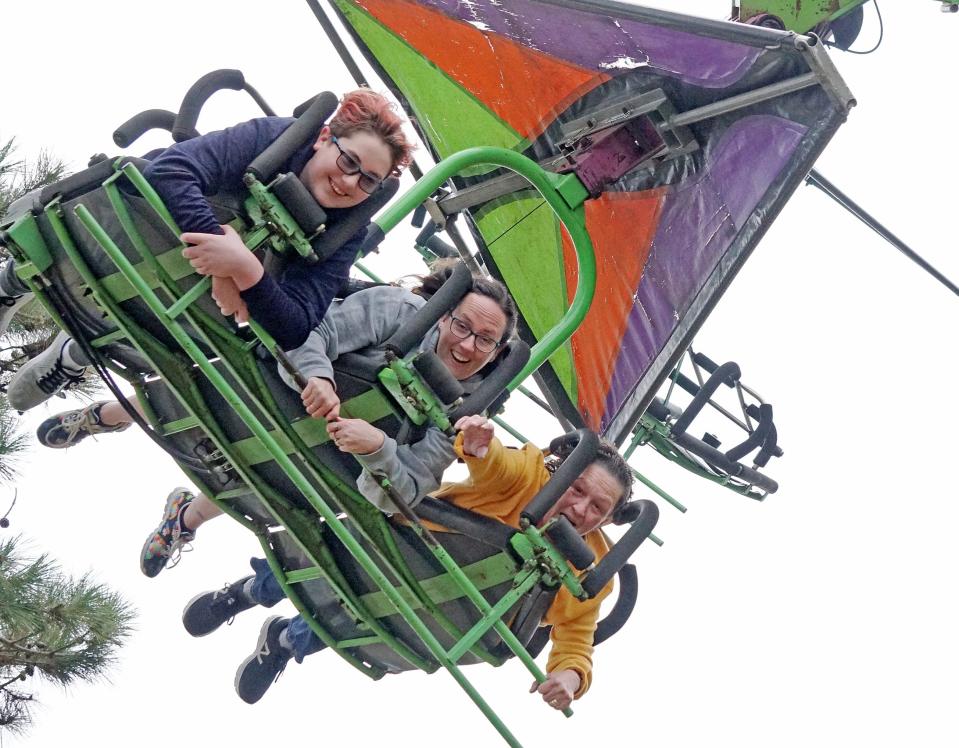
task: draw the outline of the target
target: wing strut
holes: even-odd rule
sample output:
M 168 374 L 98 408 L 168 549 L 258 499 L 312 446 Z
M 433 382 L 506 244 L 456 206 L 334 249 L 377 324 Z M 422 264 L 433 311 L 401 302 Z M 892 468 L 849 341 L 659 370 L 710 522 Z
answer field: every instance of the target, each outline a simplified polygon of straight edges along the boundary
M 922 257 L 887 229 L 816 170 L 812 169 L 806 178 L 806 183 L 818 188 L 890 243 L 910 259 L 925 270 L 955 294 L 959 296 L 959 287 L 940 272 Z

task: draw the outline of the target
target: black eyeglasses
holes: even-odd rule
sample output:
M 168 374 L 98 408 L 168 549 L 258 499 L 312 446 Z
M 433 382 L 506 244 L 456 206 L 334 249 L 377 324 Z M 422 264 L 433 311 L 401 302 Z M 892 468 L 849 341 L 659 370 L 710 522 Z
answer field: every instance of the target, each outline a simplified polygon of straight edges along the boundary
M 336 136 L 331 136 L 331 142 L 335 145 L 339 152 L 336 162 L 339 169 L 346 175 L 350 175 L 361 174 L 357 184 L 361 190 L 367 194 L 371 194 L 377 191 L 382 185 L 383 179 L 368 173 L 362 169 L 358 160 L 351 154 L 343 149 L 340 145 Z
M 450 329 L 455 336 L 461 339 L 467 339 L 472 335 L 475 339 L 475 345 L 478 350 L 485 353 L 489 353 L 496 349 L 500 345 L 500 341 L 485 335 L 474 332 L 467 323 L 450 313 Z

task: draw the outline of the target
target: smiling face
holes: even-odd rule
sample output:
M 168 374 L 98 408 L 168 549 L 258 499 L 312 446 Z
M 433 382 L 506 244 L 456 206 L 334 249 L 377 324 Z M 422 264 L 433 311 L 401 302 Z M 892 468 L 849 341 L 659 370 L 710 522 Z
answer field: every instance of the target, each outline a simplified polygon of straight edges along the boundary
M 314 153 L 301 172 L 300 179 L 323 208 L 349 208 L 358 204 L 370 196 L 359 187 L 360 173 L 346 175 L 336 162 L 341 152 L 332 140 L 329 128 L 324 126 L 314 146 Z M 379 136 L 365 131 L 355 131 L 337 138 L 339 146 L 357 162 L 366 173 L 382 179 L 388 177 L 393 166 L 389 148 Z
M 565 515 L 581 537 L 603 525 L 610 517 L 625 489 L 613 475 L 603 466 L 594 462 L 588 466 L 559 499 L 544 517 L 544 522 L 558 515 Z
M 500 341 L 506 329 L 507 321 L 506 316 L 496 301 L 488 297 L 471 291 L 463 299 L 453 312 L 442 319 L 439 325 L 440 332 L 436 347 L 436 353 L 446 367 L 456 379 L 462 381 L 476 373 L 500 353 L 501 345 L 488 352 L 480 351 L 476 345 L 476 336 L 468 334 L 466 338 L 459 338 L 453 331 L 453 316 L 470 328 L 473 333 Z

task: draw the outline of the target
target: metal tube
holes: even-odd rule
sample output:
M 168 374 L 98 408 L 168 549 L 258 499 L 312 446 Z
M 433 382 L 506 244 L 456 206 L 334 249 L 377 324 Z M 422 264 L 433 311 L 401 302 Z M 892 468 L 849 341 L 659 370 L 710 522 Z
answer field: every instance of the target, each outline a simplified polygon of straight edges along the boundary
M 807 73 L 802 75 L 730 97 L 726 99 L 675 115 L 668 120 L 667 126 L 673 128 L 687 125 L 724 114 L 816 85 L 821 82 L 818 73 Z

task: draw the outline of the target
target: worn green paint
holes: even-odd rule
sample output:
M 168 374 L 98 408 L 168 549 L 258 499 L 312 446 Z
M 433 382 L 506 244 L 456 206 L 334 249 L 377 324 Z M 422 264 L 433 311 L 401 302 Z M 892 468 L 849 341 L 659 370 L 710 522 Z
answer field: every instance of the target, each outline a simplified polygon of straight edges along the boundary
M 758 14 L 767 13 L 774 15 L 782 20 L 787 29 L 801 33 L 807 33 L 820 23 L 838 19 L 870 0 L 741 0 L 740 5 L 740 20 L 746 20 Z

